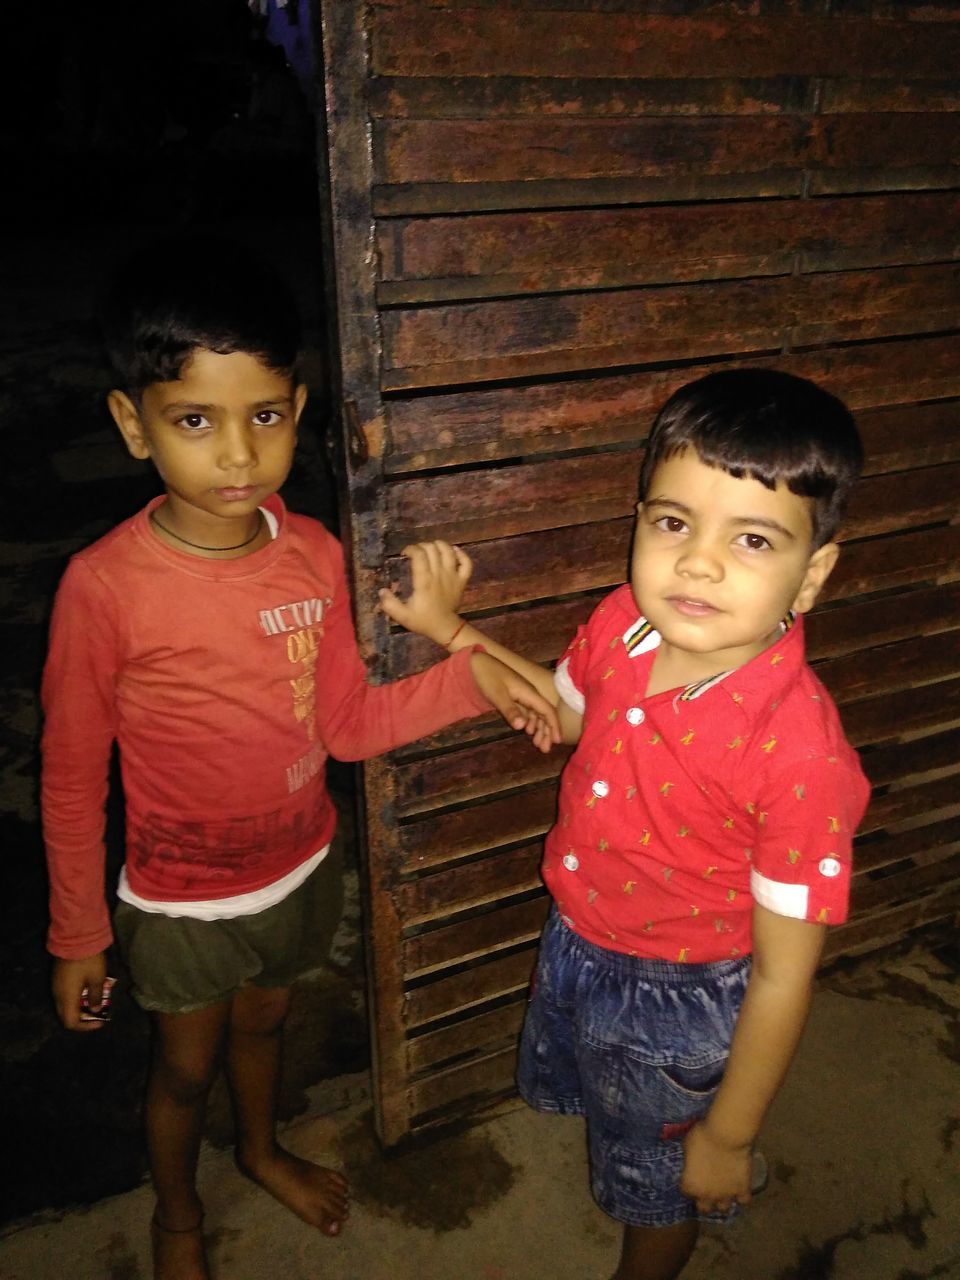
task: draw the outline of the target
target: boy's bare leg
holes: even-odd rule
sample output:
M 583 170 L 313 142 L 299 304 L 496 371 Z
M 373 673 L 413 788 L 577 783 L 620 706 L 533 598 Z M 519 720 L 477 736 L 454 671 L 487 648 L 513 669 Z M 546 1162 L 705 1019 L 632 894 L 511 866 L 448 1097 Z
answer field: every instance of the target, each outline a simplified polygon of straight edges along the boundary
M 146 1125 L 150 1165 L 157 1201 L 152 1231 L 155 1280 L 209 1280 L 202 1234 L 203 1207 L 196 1188 L 196 1171 L 207 1097 L 218 1070 L 230 1006 L 223 1004 L 184 1014 L 153 1014 L 155 1038 L 146 1102 Z
M 694 1219 L 670 1227 L 652 1228 L 625 1226 L 620 1264 L 611 1280 L 671 1280 L 680 1275 L 695 1246 L 699 1232 L 699 1222 Z
M 290 989 L 246 987 L 237 994 L 232 1007 L 227 1044 L 226 1068 L 234 1103 L 236 1130 L 236 1159 L 239 1168 L 288 1208 L 328 1236 L 338 1235 L 348 1211 L 346 1181 L 340 1173 L 314 1164 L 283 1149 L 276 1141 L 276 1123 L 282 1056 L 282 1030 L 290 1002 Z

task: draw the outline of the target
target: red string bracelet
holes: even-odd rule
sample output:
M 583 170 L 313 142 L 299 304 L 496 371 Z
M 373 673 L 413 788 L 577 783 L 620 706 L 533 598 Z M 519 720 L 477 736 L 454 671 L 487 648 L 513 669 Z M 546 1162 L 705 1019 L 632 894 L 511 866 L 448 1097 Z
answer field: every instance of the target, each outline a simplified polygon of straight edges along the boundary
M 445 644 L 444 647 L 449 648 L 449 647 L 467 624 L 465 620 L 461 620 L 459 624 L 449 639 Z

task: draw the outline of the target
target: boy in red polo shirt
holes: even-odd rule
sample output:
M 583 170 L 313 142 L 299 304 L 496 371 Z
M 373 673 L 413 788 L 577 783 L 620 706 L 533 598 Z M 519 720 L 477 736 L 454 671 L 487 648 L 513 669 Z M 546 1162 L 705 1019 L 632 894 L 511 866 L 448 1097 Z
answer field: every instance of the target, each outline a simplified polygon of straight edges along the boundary
M 812 383 L 776 370 L 717 372 L 679 389 L 657 416 L 643 466 L 630 582 L 607 596 L 572 640 L 552 675 L 490 641 L 455 613 L 471 564 L 460 550 L 436 542 L 409 549 L 415 585 L 450 607 L 425 613 L 383 593 L 390 617 L 455 649 L 480 641 L 556 701 L 565 741 L 578 744 L 561 782 L 558 819 L 546 842 L 542 875 L 556 903 L 543 935 L 533 994 L 521 1039 L 519 1083 L 522 1096 L 537 1110 L 586 1116 L 594 1197 L 626 1229 L 616 1280 L 670 1280 L 681 1273 L 697 1241 L 699 1216 L 722 1217 L 750 1199 L 752 1145 L 800 1040 L 826 927 L 846 919 L 853 839 L 870 791 L 828 693 L 805 662 L 802 615 L 812 607 L 838 556 L 834 535 L 863 453 L 852 417 L 839 401 Z

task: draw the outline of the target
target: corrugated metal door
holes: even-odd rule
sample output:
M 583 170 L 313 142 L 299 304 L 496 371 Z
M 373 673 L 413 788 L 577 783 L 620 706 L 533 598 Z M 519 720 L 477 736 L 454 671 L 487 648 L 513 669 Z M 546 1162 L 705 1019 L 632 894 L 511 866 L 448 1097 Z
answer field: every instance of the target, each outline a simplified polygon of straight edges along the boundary
M 956 911 L 960 902 L 960 523 L 958 224 L 960 15 L 952 2 L 770 0 L 567 0 L 406 3 L 333 0 L 322 6 L 333 266 L 349 492 L 348 529 L 361 637 L 379 675 L 391 679 L 436 660 L 430 644 L 390 631 L 375 611 L 375 586 L 399 573 L 398 551 L 409 540 L 439 536 L 467 545 L 477 567 L 466 605 L 492 634 L 537 659 L 552 660 L 601 592 L 624 579 L 641 442 L 663 398 L 695 373 L 732 363 L 772 364 L 820 380 L 855 407 L 869 450 L 868 474 L 853 504 L 844 556 L 810 628 L 811 648 L 877 789 L 861 839 L 853 922 L 831 935 L 831 952 L 860 949 Z M 365 768 L 372 991 L 379 1129 L 387 1143 L 509 1096 L 522 1001 L 546 904 L 537 869 L 562 757 L 543 759 L 489 719 Z

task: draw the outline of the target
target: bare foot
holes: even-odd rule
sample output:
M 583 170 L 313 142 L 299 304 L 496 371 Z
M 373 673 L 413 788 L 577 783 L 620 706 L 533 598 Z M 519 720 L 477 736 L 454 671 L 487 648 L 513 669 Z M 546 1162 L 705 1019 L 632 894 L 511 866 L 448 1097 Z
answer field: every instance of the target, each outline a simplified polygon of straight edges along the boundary
M 154 1270 L 154 1280 L 211 1280 L 207 1264 L 202 1229 L 202 1215 L 196 1226 L 182 1229 L 172 1229 L 162 1225 L 155 1214 L 151 1224 L 151 1236 Z
M 237 1155 L 237 1166 L 243 1174 L 257 1183 L 276 1199 L 302 1219 L 328 1236 L 338 1236 L 348 1213 L 347 1182 L 339 1172 L 312 1163 L 276 1146 L 272 1154 L 264 1160 L 253 1162 L 244 1161 Z

